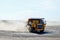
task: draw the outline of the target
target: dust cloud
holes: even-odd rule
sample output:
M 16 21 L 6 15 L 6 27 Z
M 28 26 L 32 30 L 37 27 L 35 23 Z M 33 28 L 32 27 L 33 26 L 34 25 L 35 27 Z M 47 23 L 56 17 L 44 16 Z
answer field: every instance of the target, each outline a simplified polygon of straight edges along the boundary
M 17 20 L 19 21 L 15 20 L 0 20 L 0 30 L 13 31 L 17 31 L 24 32 L 28 31 L 27 26 L 26 28 L 27 22 L 21 21 Z

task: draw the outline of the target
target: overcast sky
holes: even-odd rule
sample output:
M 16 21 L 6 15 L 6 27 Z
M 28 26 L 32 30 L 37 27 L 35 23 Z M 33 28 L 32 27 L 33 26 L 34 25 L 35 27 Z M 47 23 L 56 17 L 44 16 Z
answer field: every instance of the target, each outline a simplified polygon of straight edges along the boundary
M 28 18 L 42 18 L 40 17 L 47 19 L 45 20 L 49 20 L 60 21 L 60 0 L 0 0 L 0 21 L 1 19 L 10 20 L 26 20 Z

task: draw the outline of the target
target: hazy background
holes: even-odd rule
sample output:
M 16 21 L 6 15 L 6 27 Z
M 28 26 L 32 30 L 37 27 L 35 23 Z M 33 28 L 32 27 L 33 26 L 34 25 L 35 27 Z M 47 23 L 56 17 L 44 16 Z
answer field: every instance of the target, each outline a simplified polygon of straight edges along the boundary
M 29 18 L 33 18 L 31 17 L 36 18 L 42 18 L 40 17 L 44 18 L 49 21 L 60 21 L 60 0 L 0 0 L 0 20 L 4 20 L 2 19 L 7 20 L 27 20 Z
M 24 29 L 28 30 L 26 28 L 26 26 L 28 18 L 45 18 L 47 22 L 47 26 L 60 26 L 60 0 L 0 0 L 0 30 L 11 30 L 18 31 L 23 30 L 26 31 Z M 25 22 L 25 20 L 26 20 L 26 21 Z

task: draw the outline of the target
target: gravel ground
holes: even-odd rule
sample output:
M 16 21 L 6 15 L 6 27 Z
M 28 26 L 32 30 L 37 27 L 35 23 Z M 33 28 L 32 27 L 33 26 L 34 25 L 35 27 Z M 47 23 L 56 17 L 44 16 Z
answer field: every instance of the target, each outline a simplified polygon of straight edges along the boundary
M 58 37 L 18 37 L 20 38 L 14 37 L 0 37 L 0 40 L 60 40 L 60 38 Z
M 14 31 L 2 31 L 1 29 L 0 34 L 0 40 L 60 40 L 60 27 L 58 26 L 47 26 L 46 30 L 44 31 L 47 33 L 41 33 L 39 34 L 26 32 L 22 33 L 24 32 Z

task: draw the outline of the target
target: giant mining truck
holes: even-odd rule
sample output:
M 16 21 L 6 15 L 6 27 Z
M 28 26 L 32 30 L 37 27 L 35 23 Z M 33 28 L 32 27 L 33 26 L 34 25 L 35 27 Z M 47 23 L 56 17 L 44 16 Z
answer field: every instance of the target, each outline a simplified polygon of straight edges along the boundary
M 28 21 L 27 25 L 29 26 L 28 30 L 30 31 L 28 32 L 44 32 L 46 26 L 46 22 L 44 18 L 29 18 Z

